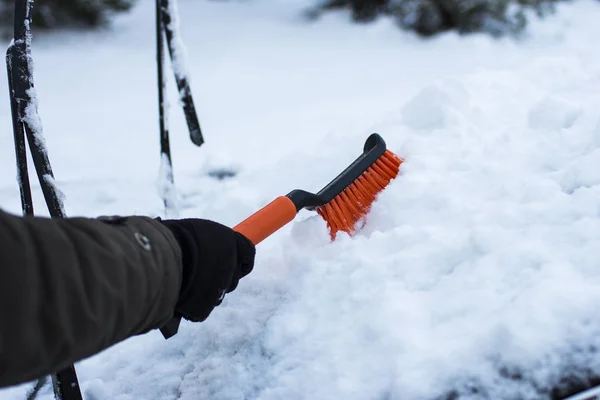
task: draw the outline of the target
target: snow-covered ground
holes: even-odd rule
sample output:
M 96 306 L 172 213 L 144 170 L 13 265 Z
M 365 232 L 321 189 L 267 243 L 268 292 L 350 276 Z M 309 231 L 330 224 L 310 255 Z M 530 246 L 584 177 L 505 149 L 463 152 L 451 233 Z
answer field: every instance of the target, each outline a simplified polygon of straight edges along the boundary
M 399 176 L 373 206 L 364 229 L 353 238 L 341 235 L 331 244 L 323 220 L 308 212 L 259 246 L 255 270 L 204 324 L 184 323 L 179 334 L 166 342 L 158 332 L 136 337 L 76 365 L 86 400 L 182 399 L 441 399 L 453 392 L 461 399 L 541 399 L 565 377 L 600 376 L 600 112 L 600 5 L 590 0 L 562 6 L 556 17 L 532 24 L 529 37 L 522 42 L 449 34 L 425 41 L 397 30 L 389 20 L 365 26 L 349 25 L 346 14 L 331 14 L 311 25 L 298 18 L 303 1 L 219 2 L 180 0 L 181 22 L 195 99 L 207 144 L 199 149 L 189 141 L 181 110 L 174 106 L 170 114 L 180 217 L 205 217 L 232 226 L 276 196 L 297 188 L 317 190 L 360 154 L 365 137 L 376 130 L 386 139 L 390 149 L 406 159 Z M 92 33 L 60 33 L 34 38 L 35 73 L 46 137 L 58 184 L 65 194 L 68 215 L 137 214 L 164 216 L 157 186 L 159 166 L 152 1 L 142 0 L 131 14 L 120 17 L 110 29 Z M 19 212 L 8 100 L 0 105 L 0 207 Z M 30 384 L 0 391 L 1 399 L 22 399 Z M 236 177 L 219 181 L 208 174 L 219 169 L 236 170 Z M 39 189 L 35 189 L 37 212 L 45 215 Z M 39 398 L 52 399 L 49 386 Z

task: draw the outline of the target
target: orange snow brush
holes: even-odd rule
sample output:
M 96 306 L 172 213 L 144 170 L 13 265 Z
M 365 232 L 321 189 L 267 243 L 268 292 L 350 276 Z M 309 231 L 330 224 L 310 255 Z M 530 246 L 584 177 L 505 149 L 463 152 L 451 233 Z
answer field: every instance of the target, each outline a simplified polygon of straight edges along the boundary
M 371 134 L 366 142 L 363 153 L 351 165 L 320 191 L 316 194 L 301 190 L 294 190 L 285 196 L 280 196 L 232 229 L 244 235 L 256 245 L 293 220 L 298 212 L 302 209 L 316 210 L 327 223 L 332 240 L 340 230 L 352 235 L 356 230 L 356 224 L 365 217 L 376 197 L 398 174 L 400 166 L 403 160 L 387 149 L 385 142 L 379 134 Z
M 377 134 L 371 134 L 365 143 L 363 154 L 356 159 L 351 165 L 320 191 L 316 194 L 301 190 L 294 190 L 285 196 L 280 196 L 232 229 L 244 235 L 256 245 L 274 233 L 293 220 L 298 212 L 302 209 L 316 210 L 327 222 L 332 240 L 340 230 L 351 234 L 355 232 L 357 223 L 367 214 L 378 193 L 384 189 L 397 175 L 401 164 L 403 160 L 387 149 L 383 138 Z M 176 334 L 182 317 L 176 316 L 160 330 L 166 339 Z

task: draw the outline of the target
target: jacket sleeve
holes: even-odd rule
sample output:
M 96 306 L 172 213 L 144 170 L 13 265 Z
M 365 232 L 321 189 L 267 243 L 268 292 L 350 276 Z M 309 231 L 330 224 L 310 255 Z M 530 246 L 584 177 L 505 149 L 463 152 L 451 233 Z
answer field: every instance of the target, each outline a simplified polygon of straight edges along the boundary
M 102 220 L 82 218 L 55 219 L 12 216 L 0 211 L 0 387 L 22 383 L 60 370 L 77 361 L 92 355 L 128 337 L 161 327 L 172 318 L 181 285 L 181 250 L 171 232 L 159 222 L 145 217 L 113 217 Z

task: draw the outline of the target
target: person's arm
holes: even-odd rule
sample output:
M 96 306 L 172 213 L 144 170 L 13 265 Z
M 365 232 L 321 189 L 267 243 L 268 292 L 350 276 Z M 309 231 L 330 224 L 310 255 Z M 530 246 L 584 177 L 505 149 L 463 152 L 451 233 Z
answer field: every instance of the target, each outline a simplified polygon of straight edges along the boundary
M 0 211 L 0 387 L 24 382 L 59 370 L 127 338 L 162 326 L 173 317 L 182 282 L 181 250 L 171 231 L 160 222 L 144 217 L 117 218 L 104 220 L 73 218 L 64 220 L 13 216 Z

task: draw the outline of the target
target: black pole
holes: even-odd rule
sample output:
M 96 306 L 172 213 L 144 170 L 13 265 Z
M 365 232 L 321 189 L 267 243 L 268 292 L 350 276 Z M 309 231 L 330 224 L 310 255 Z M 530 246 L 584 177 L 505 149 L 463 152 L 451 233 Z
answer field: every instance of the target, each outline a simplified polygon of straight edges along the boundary
M 157 0 L 157 5 L 160 9 L 162 26 L 165 34 L 176 82 L 179 94 L 190 135 L 190 139 L 195 145 L 200 146 L 204 143 L 202 132 L 194 104 L 188 77 L 186 71 L 182 71 L 183 63 L 178 52 L 175 41 L 180 37 L 175 30 L 174 22 L 178 16 L 172 14 L 173 9 L 169 0 Z
M 24 128 L 23 124 L 19 122 L 18 112 L 18 104 L 14 95 L 14 89 L 13 76 L 14 72 L 13 65 L 13 60 L 15 56 L 15 47 L 14 42 L 8 48 L 6 57 L 7 65 L 9 89 L 12 118 L 16 160 L 17 170 L 17 177 L 19 188 L 21 203 L 21 207 L 24 215 L 34 215 L 33 203 L 28 173 L 26 145 Z
M 39 181 L 51 216 L 56 217 L 66 217 L 61 197 L 54 183 L 54 178 L 46 149 L 38 114 L 32 74 L 31 49 L 31 11 L 34 0 L 15 0 L 15 14 L 14 39 L 7 52 L 7 63 L 9 84 L 18 175 L 23 212 L 27 215 L 33 215 L 33 204 L 28 174 L 25 143 L 26 137 Z M 74 366 L 72 365 L 51 376 L 56 400 L 83 400 Z
M 160 148 L 162 154 L 166 155 L 171 163 L 171 158 L 169 134 L 166 122 L 166 113 L 165 94 L 166 82 L 164 76 L 164 39 L 162 27 L 162 14 L 160 10 L 160 0 L 156 0 L 156 40 L 157 62 L 158 93 L 159 107 Z
M 166 82 L 164 74 L 165 57 L 164 56 L 164 33 L 160 0 L 156 0 L 156 41 L 157 63 L 158 102 L 159 110 L 160 146 L 161 158 L 161 171 L 167 175 L 160 178 L 168 180 L 164 185 L 174 185 L 174 178 L 172 166 L 172 159 L 168 126 L 167 120 L 168 116 L 167 104 L 165 96 L 166 90 Z M 170 197 L 167 190 L 164 190 L 162 194 L 166 212 L 171 208 Z

